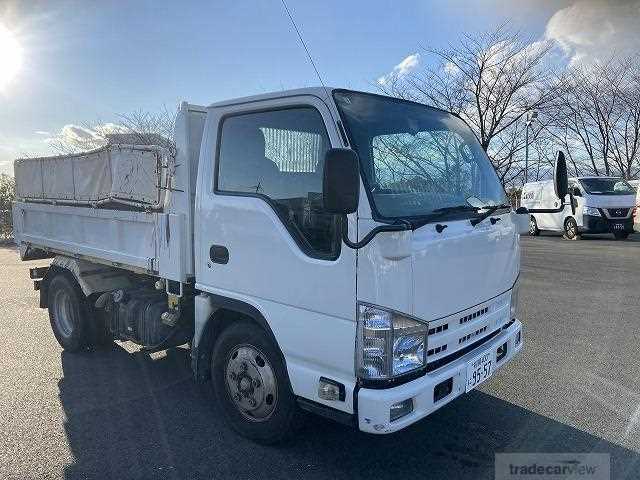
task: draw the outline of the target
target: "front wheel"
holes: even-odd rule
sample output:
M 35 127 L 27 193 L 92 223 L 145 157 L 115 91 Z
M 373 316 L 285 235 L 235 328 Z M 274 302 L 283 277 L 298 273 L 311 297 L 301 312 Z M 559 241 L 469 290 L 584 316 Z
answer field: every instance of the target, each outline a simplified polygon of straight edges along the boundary
M 228 327 L 220 335 L 213 350 L 211 371 L 215 396 L 230 426 L 240 434 L 259 443 L 270 444 L 284 440 L 294 429 L 298 415 L 297 403 L 290 386 L 285 365 L 278 347 L 270 340 L 266 332 L 255 324 L 247 322 L 239 322 Z
M 580 238 L 576 221 L 573 217 L 569 217 L 565 222 L 564 227 L 564 238 L 571 240 L 577 240 Z

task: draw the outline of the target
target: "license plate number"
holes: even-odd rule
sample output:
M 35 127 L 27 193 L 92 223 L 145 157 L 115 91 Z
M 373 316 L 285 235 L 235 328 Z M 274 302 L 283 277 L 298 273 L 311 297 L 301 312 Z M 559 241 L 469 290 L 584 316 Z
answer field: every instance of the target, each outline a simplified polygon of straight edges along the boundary
M 613 230 L 617 230 L 621 231 L 625 229 L 625 228 L 624 224 L 620 223 L 614 223 L 613 226 Z
M 467 378 L 465 391 L 468 392 L 485 381 L 490 378 L 493 372 L 494 362 L 494 358 L 493 353 L 490 351 L 484 353 L 470 361 L 467 365 Z

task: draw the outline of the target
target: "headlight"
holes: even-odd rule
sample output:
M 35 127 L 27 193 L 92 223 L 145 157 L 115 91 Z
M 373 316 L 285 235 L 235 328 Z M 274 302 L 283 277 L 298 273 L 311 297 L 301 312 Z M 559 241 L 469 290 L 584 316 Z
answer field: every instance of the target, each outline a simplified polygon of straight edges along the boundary
M 596 216 L 601 216 L 601 214 L 598 208 L 593 207 L 585 206 L 583 212 L 585 215 Z
M 428 325 L 402 315 L 398 313 L 359 303 L 358 308 L 357 343 L 357 370 L 359 378 L 366 379 L 386 379 L 406 373 L 424 366 L 426 357 Z
M 510 320 L 515 319 L 519 317 L 519 276 L 511 290 L 510 309 Z

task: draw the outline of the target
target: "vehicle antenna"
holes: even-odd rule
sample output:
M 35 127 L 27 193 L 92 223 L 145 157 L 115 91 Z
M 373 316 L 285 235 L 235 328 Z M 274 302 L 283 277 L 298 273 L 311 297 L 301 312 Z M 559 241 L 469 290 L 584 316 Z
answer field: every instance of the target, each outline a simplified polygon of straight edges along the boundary
M 310 62 L 325 92 L 328 101 L 331 98 L 329 94 L 328 90 L 316 65 L 311 55 L 308 47 L 289 9 L 285 0 L 280 0 L 286 12 L 297 35 L 300 42 L 303 47 Z M 330 107 L 329 112 L 334 122 L 336 121 Z

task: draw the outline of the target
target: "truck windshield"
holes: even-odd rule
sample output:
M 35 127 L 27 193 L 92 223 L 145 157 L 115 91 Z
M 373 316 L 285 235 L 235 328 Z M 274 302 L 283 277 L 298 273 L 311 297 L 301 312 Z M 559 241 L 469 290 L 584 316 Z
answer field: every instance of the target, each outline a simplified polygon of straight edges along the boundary
M 506 195 L 493 167 L 474 134 L 462 120 L 446 112 L 415 103 L 378 95 L 339 90 L 334 92 L 334 98 L 351 138 L 352 145 L 359 154 L 365 184 L 376 215 L 387 219 L 402 218 L 455 216 L 468 218 L 477 215 L 478 208 L 506 204 Z
M 599 178 L 592 178 L 580 179 L 580 181 L 587 193 L 597 195 L 635 195 L 636 191 L 633 186 L 632 186 L 624 180 L 619 178 L 611 178 L 601 177 Z

